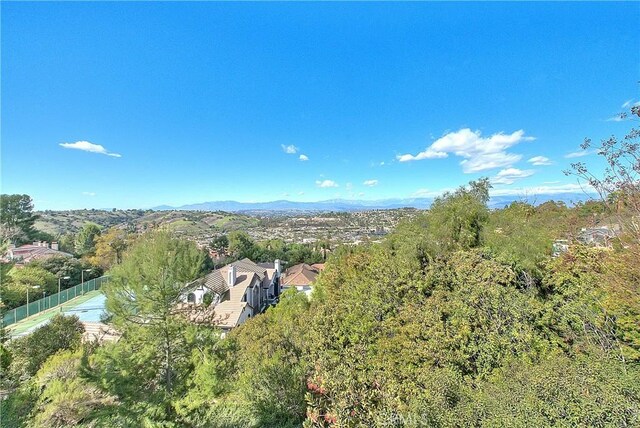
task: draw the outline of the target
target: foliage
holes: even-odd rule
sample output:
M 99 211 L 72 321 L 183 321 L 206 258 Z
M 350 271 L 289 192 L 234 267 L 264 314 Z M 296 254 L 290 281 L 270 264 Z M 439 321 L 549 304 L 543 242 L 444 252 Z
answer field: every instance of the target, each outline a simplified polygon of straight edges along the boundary
M 27 288 L 29 290 L 31 301 L 42 298 L 44 292 L 51 294 L 57 292 L 57 279 L 55 275 L 39 266 L 34 264 L 30 264 L 20 268 L 13 267 L 3 279 L 0 289 L 3 303 L 8 310 L 25 304 L 27 299 Z
M 595 149 L 599 155 L 603 157 L 607 166 L 603 174 L 597 174 L 588 168 L 584 162 L 571 163 L 571 169 L 565 171 L 565 175 L 573 175 L 584 181 L 596 191 L 609 211 L 615 213 L 619 224 L 622 228 L 626 239 L 633 241 L 636 245 L 640 245 L 640 128 L 632 128 L 624 137 L 620 138 L 613 136 L 602 140 L 596 147 L 588 137 L 580 147 L 584 150 Z M 640 117 L 640 106 L 634 104 L 629 112 L 622 113 L 622 118 L 635 117 Z
M 97 266 L 86 260 L 81 260 L 71 257 L 57 256 L 43 259 L 32 262 L 27 266 L 33 266 L 42 268 L 59 278 L 70 277 L 68 280 L 63 280 L 61 285 L 63 289 L 67 288 L 80 283 L 83 279 L 85 281 L 102 276 L 104 270 L 99 266 Z
M 9 372 L 12 379 L 16 381 L 23 381 L 34 375 L 48 358 L 61 350 L 78 348 L 84 329 L 77 316 L 70 316 L 56 315 L 46 324 L 27 336 L 14 339 L 9 344 L 8 348 L 11 354 L 11 361 Z
M 227 236 L 226 235 L 222 235 L 217 237 L 210 243 L 210 248 L 217 252 L 219 255 L 223 255 L 227 253 L 229 246 L 229 240 Z
M 46 361 L 32 381 L 33 385 L 39 392 L 38 398 L 35 404 L 35 416 L 32 422 L 32 426 L 62 427 L 75 426 L 95 423 L 101 418 L 115 412 L 115 408 L 119 404 L 116 398 L 109 395 L 80 375 L 82 361 L 84 356 L 83 349 L 62 351 L 56 354 Z
M 112 266 L 121 263 L 123 255 L 126 249 L 133 241 L 133 237 L 129 235 L 127 231 L 114 227 L 96 237 L 95 240 L 95 251 L 93 255 L 89 257 L 89 261 L 94 265 L 99 266 L 105 271 L 109 270 Z
M 255 262 L 272 262 L 277 259 L 281 260 L 290 265 L 294 265 L 300 263 L 306 263 L 310 264 L 323 262 L 324 258 L 320 252 L 315 251 L 308 245 L 296 243 L 288 244 L 279 239 L 267 240 L 255 243 L 246 232 L 235 231 L 228 234 L 228 251 L 232 259 L 239 259 L 248 258 Z
M 86 223 L 78 233 L 75 238 L 75 252 L 80 255 L 92 255 L 95 251 L 96 241 L 98 237 L 101 233 L 101 227 L 94 223 Z
M 37 217 L 33 212 L 33 203 L 30 195 L 25 195 L 13 194 L 15 195 L 2 194 L 0 197 L 0 220 L 2 235 L 2 241 L 8 240 L 15 244 L 19 244 L 28 241 L 35 231 L 33 226 Z
M 108 380 L 108 390 L 114 395 L 126 400 L 141 400 L 143 407 L 134 411 L 138 416 L 159 420 L 170 420 L 176 416 L 172 401 L 184 395 L 187 382 L 193 369 L 194 351 L 202 352 L 202 346 L 212 346 L 219 334 L 209 327 L 193 326 L 176 308 L 185 285 L 198 277 L 203 266 L 203 253 L 191 242 L 173 238 L 168 232 L 153 232 L 143 236 L 127 251 L 122 263 L 111 269 L 111 281 L 103 288 L 107 298 L 107 309 L 113 316 L 113 322 L 124 335 L 117 345 L 97 352 L 94 362 L 96 372 L 101 374 L 100 379 Z M 137 373 L 133 379 L 131 373 Z

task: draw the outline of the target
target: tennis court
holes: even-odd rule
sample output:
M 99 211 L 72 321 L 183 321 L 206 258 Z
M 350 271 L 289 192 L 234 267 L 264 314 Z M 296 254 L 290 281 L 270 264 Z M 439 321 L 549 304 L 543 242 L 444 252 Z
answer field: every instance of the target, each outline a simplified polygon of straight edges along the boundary
M 36 314 L 8 327 L 8 330 L 11 337 L 18 337 L 28 334 L 39 327 L 45 325 L 54 316 L 61 313 L 65 315 L 77 315 L 82 322 L 100 322 L 102 316 L 104 312 L 106 297 L 101 291 L 98 290 L 87 293 L 71 300 L 62 305 L 40 313 Z

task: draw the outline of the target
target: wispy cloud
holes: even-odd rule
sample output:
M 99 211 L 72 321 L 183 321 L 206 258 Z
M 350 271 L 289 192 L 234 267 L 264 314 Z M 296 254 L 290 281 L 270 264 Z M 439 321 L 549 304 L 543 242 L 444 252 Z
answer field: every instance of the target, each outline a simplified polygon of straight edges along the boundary
M 454 189 L 450 188 L 446 188 L 438 190 L 426 189 L 427 188 L 422 188 L 417 190 L 411 194 L 411 197 L 418 198 L 423 198 L 436 197 L 441 195 L 448 191 L 452 191 Z
M 569 153 L 564 156 L 566 158 L 575 158 L 582 157 L 590 155 L 594 153 L 594 151 L 586 150 L 580 150 L 578 151 Z
M 502 170 L 494 177 L 490 180 L 494 184 L 505 184 L 509 185 L 520 179 L 528 177 L 534 174 L 534 170 L 522 170 L 515 168 L 508 168 Z
M 370 187 L 376 186 L 378 184 L 378 180 L 376 179 L 371 179 L 369 180 L 365 180 L 363 183 L 363 185 Z
M 284 152 L 288 154 L 295 154 L 299 150 L 298 147 L 297 147 L 293 145 L 287 145 L 281 144 L 281 147 Z
M 101 145 L 91 143 L 87 141 L 79 141 L 72 143 L 60 143 L 60 146 L 67 149 L 74 149 L 88 152 L 101 154 L 114 157 L 121 157 L 121 155 L 117 153 L 113 153 L 108 151 Z
M 632 105 L 635 106 L 640 105 L 640 102 L 635 102 L 635 104 L 633 99 L 629 99 L 631 100 L 628 100 L 624 103 L 622 104 L 621 108 L 625 109 L 631 107 Z
M 338 185 L 335 181 L 327 179 L 323 180 L 316 180 L 316 186 L 322 188 L 333 188 L 338 187 Z
M 573 183 L 568 184 L 548 185 L 514 188 L 490 189 L 490 196 L 527 196 L 539 194 L 554 194 L 577 193 L 594 193 L 594 189 L 588 185 L 584 184 L 584 185 Z
M 299 195 L 301 196 L 305 194 L 305 192 L 303 191 L 299 191 L 298 194 Z
M 526 162 L 528 162 L 535 166 L 540 166 L 551 165 L 553 162 L 548 158 L 544 156 L 536 156 L 531 158 Z
M 464 158 L 460 163 L 465 173 L 472 173 L 497 168 L 510 166 L 519 161 L 523 155 L 506 152 L 507 149 L 523 141 L 533 141 L 534 137 L 526 136 L 522 129 L 509 134 L 499 133 L 494 134 L 489 137 L 482 137 L 480 131 L 472 131 L 468 127 L 458 131 L 449 133 L 441 137 L 423 151 L 416 154 L 403 154 L 396 157 L 398 161 L 404 162 L 428 159 L 446 158 L 451 154 Z
M 82 192 L 82 195 L 89 196 L 93 197 L 94 196 L 97 194 L 94 192 L 88 192 L 84 191 L 86 192 Z
M 620 114 L 619 114 L 606 119 L 606 121 L 613 122 L 621 122 L 627 120 L 627 119 Z
M 304 155 L 305 154 L 300 154 L 299 156 L 299 160 L 302 161 L 307 161 L 309 160 L 308 156 Z

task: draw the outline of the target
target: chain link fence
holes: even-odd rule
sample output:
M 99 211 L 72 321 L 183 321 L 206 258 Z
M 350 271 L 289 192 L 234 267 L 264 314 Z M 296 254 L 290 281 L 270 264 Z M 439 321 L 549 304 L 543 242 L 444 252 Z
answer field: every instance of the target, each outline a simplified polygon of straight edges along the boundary
M 18 322 L 28 317 L 57 306 L 74 298 L 85 294 L 90 291 L 97 290 L 105 283 L 108 282 L 109 276 L 103 276 L 85 282 L 57 293 L 45 297 L 34 301 L 28 304 L 7 311 L 3 317 L 3 326 L 7 326 Z

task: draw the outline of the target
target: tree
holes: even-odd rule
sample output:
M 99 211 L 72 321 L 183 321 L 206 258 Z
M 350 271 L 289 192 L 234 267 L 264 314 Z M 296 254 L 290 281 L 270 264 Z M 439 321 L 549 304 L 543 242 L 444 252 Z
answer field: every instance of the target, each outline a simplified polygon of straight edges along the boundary
M 39 266 L 30 264 L 21 268 L 14 268 L 10 270 L 7 276 L 8 281 L 4 281 L 0 286 L 2 293 L 2 301 L 8 310 L 25 304 L 27 299 L 27 288 L 29 290 L 32 301 L 41 298 L 43 293 L 52 294 L 57 292 L 57 280 L 56 276 Z
M 101 234 L 101 230 L 100 226 L 94 223 L 87 222 L 78 233 L 75 240 L 75 252 L 80 255 L 90 255 L 95 252 L 96 238 Z
M 110 281 L 103 289 L 107 297 L 106 308 L 113 316 L 113 322 L 124 334 L 126 338 L 122 345 L 125 359 L 142 360 L 146 366 L 145 375 L 151 386 L 149 393 L 161 393 L 169 399 L 179 384 L 184 381 L 185 367 L 189 365 L 189 347 L 185 345 L 185 331 L 189 324 L 176 308 L 185 285 L 198 277 L 201 273 L 203 262 L 203 254 L 192 242 L 173 238 L 168 232 L 151 232 L 141 237 L 127 252 L 121 264 L 112 268 Z
M 571 163 L 571 169 L 564 171 L 565 175 L 572 175 L 583 181 L 596 191 L 607 208 L 609 212 L 616 213 L 617 219 L 624 232 L 624 237 L 634 242 L 636 250 L 636 254 L 640 254 L 640 128 L 632 128 L 622 139 L 614 136 L 602 140 L 595 148 L 598 154 L 604 158 L 607 166 L 603 174 L 597 174 L 588 168 L 584 162 Z M 640 105 L 633 105 L 629 113 L 622 113 L 621 118 L 629 118 L 640 117 Z M 594 149 L 594 145 L 591 139 L 587 138 L 580 147 L 584 150 Z
M 85 354 L 82 349 L 73 349 L 59 352 L 51 357 L 45 362 L 31 382 L 40 392 L 35 406 L 39 411 L 33 416 L 32 426 L 62 427 L 92 424 L 104 417 L 105 414 L 117 414 L 117 398 L 106 393 L 98 386 L 89 382 L 82 374 L 82 367 Z
M 453 193 L 447 192 L 442 196 L 435 199 L 429 211 L 429 229 L 435 241 L 435 245 L 443 251 L 448 251 L 456 249 L 467 249 L 476 247 L 481 244 L 482 230 L 484 225 L 488 219 L 488 212 L 487 203 L 489 199 L 489 190 L 491 186 L 487 178 L 470 182 L 467 187 L 461 187 Z
M 0 219 L 2 234 L 2 240 L 8 240 L 15 244 L 29 239 L 34 232 L 34 224 L 38 216 L 33 213 L 33 203 L 31 197 L 25 194 L 21 195 L 17 194 L 12 195 L 2 194 L 0 197 Z
M 228 240 L 229 244 L 228 249 L 229 253 L 235 258 L 239 259 L 246 258 L 251 258 L 254 256 L 255 248 L 255 244 L 247 233 L 242 231 L 232 231 L 228 236 Z
M 77 316 L 70 316 L 56 315 L 46 324 L 29 335 L 12 340 L 9 345 L 12 358 L 9 371 L 12 378 L 16 381 L 23 381 L 33 376 L 50 356 L 61 350 L 77 348 L 80 344 L 84 328 Z
M 210 244 L 210 248 L 215 251 L 220 257 L 224 256 L 227 252 L 229 247 L 229 240 L 226 235 L 221 235 L 212 240 Z
M 90 260 L 79 260 L 75 258 L 66 256 L 56 256 L 34 261 L 27 266 L 39 267 L 46 270 L 59 278 L 68 276 L 71 278 L 65 282 L 66 288 L 72 285 L 79 284 L 83 279 L 85 281 L 99 277 L 104 273 L 102 267 L 92 264 Z M 82 271 L 85 271 L 83 275 Z
M 59 248 L 60 250 L 71 254 L 75 254 L 75 242 L 76 238 L 74 233 L 65 233 L 59 237 Z
M 90 257 L 89 260 L 92 264 L 99 266 L 106 271 L 112 266 L 121 263 L 124 252 L 132 240 L 132 239 L 126 231 L 115 227 L 110 229 L 105 233 L 101 234 L 95 238 L 95 254 Z

